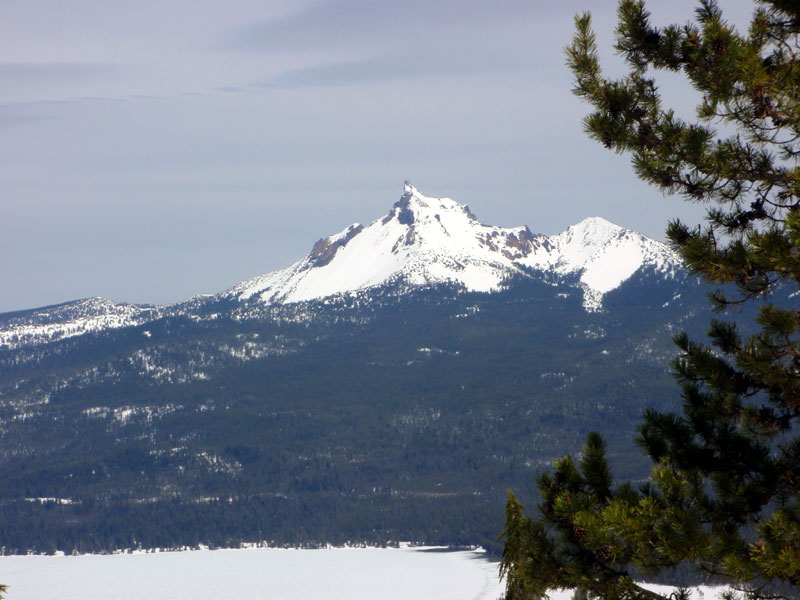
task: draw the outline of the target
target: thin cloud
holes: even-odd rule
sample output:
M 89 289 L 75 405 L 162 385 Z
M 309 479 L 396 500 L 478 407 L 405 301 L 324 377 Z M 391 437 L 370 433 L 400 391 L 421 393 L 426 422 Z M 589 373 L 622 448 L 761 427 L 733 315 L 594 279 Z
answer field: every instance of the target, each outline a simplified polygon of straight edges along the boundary
M 126 68 L 120 65 L 105 63 L 67 62 L 0 62 L 0 101 L 11 102 L 23 102 L 55 100 L 81 100 L 83 96 L 105 95 L 106 90 L 126 75 Z
M 103 77 L 118 71 L 118 67 L 113 65 L 94 63 L 33 63 L 11 62 L 0 62 L 0 85 L 12 85 L 31 82 L 52 82 L 62 80 L 73 80 L 77 78 L 88 78 Z
M 462 54 L 454 57 L 422 54 L 407 54 L 405 55 L 382 56 L 362 60 L 337 62 L 286 71 L 258 85 L 269 88 L 291 88 L 341 86 L 378 83 L 392 81 L 417 79 L 434 76 L 463 75 L 510 72 L 520 71 L 530 67 L 529 61 L 521 58 L 517 60 L 506 56 L 488 57 L 484 55 L 473 57 Z
M 459 2 L 448 2 L 424 0 L 408 0 L 402 3 L 388 0 L 334 0 L 279 19 L 270 20 L 239 27 L 227 33 L 221 46 L 234 50 L 257 51 L 299 51 L 393 44 L 400 49 L 415 44 L 432 45 L 448 43 L 453 35 L 488 31 L 492 26 L 525 23 L 535 26 L 551 19 L 557 14 L 571 14 L 572 8 L 555 8 L 549 3 L 538 3 L 527 0 L 509 0 L 489 3 L 484 0 L 463 0 Z

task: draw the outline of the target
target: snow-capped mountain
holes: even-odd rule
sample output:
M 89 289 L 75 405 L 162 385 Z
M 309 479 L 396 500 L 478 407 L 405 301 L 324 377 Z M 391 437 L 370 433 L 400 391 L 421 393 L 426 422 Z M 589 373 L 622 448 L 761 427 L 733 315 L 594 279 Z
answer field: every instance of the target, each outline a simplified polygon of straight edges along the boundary
M 271 544 L 384 542 L 403 539 L 430 544 L 475 544 L 496 538 L 496 515 L 509 487 L 534 493 L 535 474 L 561 456 L 579 451 L 580 431 L 603 432 L 627 479 L 643 478 L 650 466 L 635 465 L 630 435 L 646 405 L 669 411 L 680 402 L 667 367 L 675 352 L 671 339 L 677 330 L 699 338 L 710 319 L 705 286 L 686 271 L 666 246 L 599 218 L 589 218 L 554 236 L 534 234 L 526 227 L 505 228 L 482 225 L 467 207 L 449 199 L 426 197 L 410 185 L 384 218 L 317 241 L 308 255 L 290 267 L 246 281 L 226 291 L 167 306 L 135 306 L 96 298 L 0 315 L 0 502 L 10 518 L 0 520 L 3 553 L 110 551 L 121 547 L 177 547 L 199 543 L 218 545 L 266 540 Z
M 92 298 L 50 307 L 0 315 L 0 348 L 11 348 L 54 341 L 96 331 L 139 325 L 170 315 L 188 315 L 198 319 L 198 310 L 204 303 L 222 300 L 261 305 L 291 304 L 393 285 L 409 290 L 422 286 L 453 283 L 469 291 L 498 291 L 510 276 L 541 277 L 555 284 L 579 285 L 583 294 L 583 306 L 588 312 L 601 309 L 604 296 L 638 272 L 648 270 L 670 279 L 681 269 L 680 260 L 666 245 L 597 217 L 588 218 L 556 235 L 533 234 L 527 226 L 505 228 L 481 224 L 467 206 L 450 199 L 425 196 L 407 182 L 402 196 L 386 216 L 366 226 L 354 224 L 339 233 L 316 241 L 309 254 L 289 267 L 252 278 L 214 296 L 197 297 L 175 305 L 156 307 L 118 303 L 102 298 Z
M 222 294 L 227 297 L 245 300 L 256 298 L 266 303 L 284 303 L 311 300 L 392 283 L 413 286 L 455 282 L 470 291 L 496 291 L 510 274 L 528 274 L 530 270 L 564 276 L 577 275 L 584 292 L 584 305 L 589 311 L 600 308 L 603 295 L 616 288 L 640 269 L 648 267 L 671 278 L 681 266 L 678 257 L 663 244 L 597 217 L 589 218 L 554 236 L 534 234 L 526 226 L 507 228 L 482 225 L 467 207 L 448 198 L 427 197 L 407 183 L 402 197 L 385 217 L 367 226 L 353 224 L 340 233 L 318 241 L 307 256 L 285 269 L 265 274 L 243 282 Z

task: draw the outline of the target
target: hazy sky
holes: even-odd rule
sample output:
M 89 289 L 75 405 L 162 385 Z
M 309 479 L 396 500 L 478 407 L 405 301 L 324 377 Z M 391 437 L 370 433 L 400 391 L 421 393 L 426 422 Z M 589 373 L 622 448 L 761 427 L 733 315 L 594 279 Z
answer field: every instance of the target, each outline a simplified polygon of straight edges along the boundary
M 580 123 L 588 108 L 573 96 L 562 49 L 571 39 L 574 13 L 591 9 L 608 72 L 624 68 L 611 49 L 617 2 L 605 0 L 166 0 L 109 1 L 105 0 L 9 0 L 0 9 L 0 313 L 97 295 L 137 303 L 169 303 L 200 293 L 216 292 L 246 278 L 288 265 L 306 254 L 316 240 L 356 222 L 368 223 L 388 212 L 408 178 L 426 195 L 447 196 L 468 204 L 483 223 L 510 226 L 527 224 L 534 232 L 553 234 L 588 216 L 598 215 L 661 240 L 667 220 L 677 215 L 696 223 L 703 212 L 637 181 L 626 157 L 610 153 L 583 135 Z M 655 25 L 689 20 L 696 3 L 684 0 L 649 1 Z M 748 0 L 720 0 L 733 23 L 745 25 L 753 7 Z M 691 107 L 692 92 L 671 79 L 664 89 L 683 108 Z

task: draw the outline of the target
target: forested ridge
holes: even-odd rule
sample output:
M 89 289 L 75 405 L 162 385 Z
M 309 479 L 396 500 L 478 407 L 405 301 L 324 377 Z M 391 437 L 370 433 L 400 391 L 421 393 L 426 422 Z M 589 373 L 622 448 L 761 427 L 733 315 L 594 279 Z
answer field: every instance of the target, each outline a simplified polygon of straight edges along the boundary
M 674 407 L 676 400 L 664 360 L 672 351 L 667 334 L 677 327 L 691 329 L 708 317 L 685 308 L 706 292 L 693 280 L 672 281 L 641 275 L 607 296 L 603 312 L 587 313 L 575 288 L 519 279 L 497 294 L 466 293 L 445 286 L 399 295 L 387 290 L 372 297 L 266 309 L 255 317 L 240 319 L 225 306 L 207 306 L 212 320 L 173 316 L 137 327 L 101 332 L 41 346 L 0 352 L 3 376 L 0 538 L 4 552 L 99 551 L 139 547 L 226 546 L 263 541 L 278 545 L 410 541 L 450 545 L 482 544 L 496 549 L 505 490 L 512 486 L 523 497 L 535 498 L 535 476 L 558 456 L 576 449 L 587 432 L 598 428 L 609 436 L 611 461 L 619 471 L 637 478 L 646 475 L 645 461 L 634 451 L 629 433 L 645 406 Z

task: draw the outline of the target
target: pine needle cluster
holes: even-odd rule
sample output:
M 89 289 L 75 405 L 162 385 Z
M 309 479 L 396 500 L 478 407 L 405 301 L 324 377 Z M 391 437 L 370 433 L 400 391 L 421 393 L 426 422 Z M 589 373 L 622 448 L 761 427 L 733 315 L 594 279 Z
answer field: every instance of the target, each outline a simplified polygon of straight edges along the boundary
M 756 5 L 748 33 L 739 34 L 713 0 L 702 0 L 691 23 L 654 28 L 643 1 L 621 0 L 615 48 L 631 70 L 627 76 L 614 81 L 603 76 L 589 14 L 576 16 L 576 34 L 566 52 L 575 80 L 574 92 L 594 108 L 584 121 L 587 134 L 615 152 L 630 154 L 635 174 L 658 188 L 707 205 L 705 225 L 692 228 L 676 220 L 668 225 L 667 236 L 689 269 L 720 289 L 710 296 L 716 310 L 731 320 L 712 320 L 706 343 L 696 343 L 683 334 L 674 338 L 680 353 L 673 365 L 684 403 L 681 415 L 646 411 L 636 441 L 654 463 L 649 482 L 637 487 L 612 482 L 600 435 L 590 433 L 580 459 L 564 458 L 557 463 L 555 472 L 538 478 L 541 500 L 538 517 L 527 517 L 513 493 L 509 492 L 501 573 L 506 577 L 508 600 L 535 598 L 555 589 L 576 589 L 583 597 L 626 600 L 663 598 L 637 584 L 633 579 L 688 564 L 727 583 L 732 591 L 752 599 L 800 596 L 800 309 L 770 303 L 773 294 L 800 291 L 800 3 L 789 0 L 763 0 Z M 687 123 L 663 105 L 655 74 L 665 70 L 682 74 L 700 96 L 695 120 Z M 735 306 L 758 304 L 756 323 L 737 323 Z

